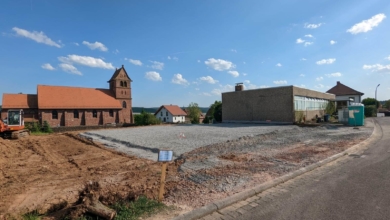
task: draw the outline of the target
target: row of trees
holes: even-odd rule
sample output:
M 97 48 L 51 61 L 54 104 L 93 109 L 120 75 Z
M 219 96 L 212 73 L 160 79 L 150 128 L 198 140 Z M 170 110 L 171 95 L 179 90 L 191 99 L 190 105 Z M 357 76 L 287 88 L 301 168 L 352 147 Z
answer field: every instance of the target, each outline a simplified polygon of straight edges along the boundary
M 362 100 L 362 105 L 363 103 L 365 107 L 364 108 L 365 116 L 368 117 L 375 116 L 376 114 L 377 109 L 381 107 L 381 103 L 377 100 L 374 98 L 366 98 Z M 386 109 L 390 110 L 390 100 L 386 100 L 388 101 L 382 102 L 382 108 L 386 108 Z
M 211 104 L 209 109 L 205 117 L 202 122 L 206 124 L 210 123 L 214 120 L 217 122 L 222 122 L 222 102 L 220 101 L 216 101 L 212 104 Z M 201 111 L 197 103 L 190 103 L 190 104 L 187 108 L 187 117 L 189 117 L 192 124 L 199 124 L 200 122 L 200 118 Z

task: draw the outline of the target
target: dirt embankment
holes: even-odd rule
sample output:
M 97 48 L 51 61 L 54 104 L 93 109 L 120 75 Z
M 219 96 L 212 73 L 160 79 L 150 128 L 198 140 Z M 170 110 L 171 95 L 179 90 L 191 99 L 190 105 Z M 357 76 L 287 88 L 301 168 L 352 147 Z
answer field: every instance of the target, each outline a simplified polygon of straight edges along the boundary
M 150 198 L 155 198 L 158 194 L 161 164 L 146 159 L 142 159 L 111 151 L 92 144 L 87 140 L 83 142 L 74 138 L 70 135 L 60 134 L 55 134 L 44 136 L 32 136 L 18 140 L 5 140 L 0 138 L 0 219 L 10 215 L 16 216 L 34 210 L 45 212 L 65 205 L 70 206 L 79 199 L 79 192 L 90 182 L 98 182 L 102 189 L 98 192 L 101 199 L 106 204 L 122 198 L 130 198 L 145 194 Z M 170 172 L 178 170 L 172 163 L 169 167 L 168 175 L 174 175 Z

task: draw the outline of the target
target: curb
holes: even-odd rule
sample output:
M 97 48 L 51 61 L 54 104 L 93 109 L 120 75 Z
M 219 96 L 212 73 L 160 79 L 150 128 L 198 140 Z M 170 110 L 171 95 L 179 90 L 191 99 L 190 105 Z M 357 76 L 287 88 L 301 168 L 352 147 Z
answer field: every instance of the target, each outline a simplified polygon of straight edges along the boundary
M 303 174 L 313 170 L 326 164 L 336 160 L 346 155 L 353 153 L 362 149 L 366 147 L 370 144 L 378 140 L 380 136 L 378 126 L 379 126 L 375 119 L 371 120 L 374 125 L 374 129 L 370 137 L 360 143 L 353 146 L 344 151 L 334 155 L 316 163 L 287 174 L 270 181 L 264 183 L 251 189 L 246 190 L 225 198 L 216 202 L 213 202 L 207 205 L 202 207 L 183 214 L 176 217 L 171 220 L 193 220 L 201 218 L 216 211 L 248 198 L 256 195 L 266 190 L 276 186 L 282 183 L 295 178 Z

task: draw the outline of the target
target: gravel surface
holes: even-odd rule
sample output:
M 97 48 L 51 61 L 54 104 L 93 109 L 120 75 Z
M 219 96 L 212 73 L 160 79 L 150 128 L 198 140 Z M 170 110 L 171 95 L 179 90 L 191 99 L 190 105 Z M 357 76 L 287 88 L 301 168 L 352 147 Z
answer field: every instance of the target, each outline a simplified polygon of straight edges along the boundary
M 81 135 L 91 138 L 119 151 L 149 159 L 156 160 L 159 149 L 173 150 L 175 159 L 182 154 L 203 146 L 234 140 L 244 136 L 251 136 L 268 133 L 276 131 L 281 132 L 295 128 L 297 126 L 289 125 L 278 126 L 264 125 L 240 124 L 217 124 L 215 125 L 173 125 L 151 126 L 104 130 L 86 132 Z

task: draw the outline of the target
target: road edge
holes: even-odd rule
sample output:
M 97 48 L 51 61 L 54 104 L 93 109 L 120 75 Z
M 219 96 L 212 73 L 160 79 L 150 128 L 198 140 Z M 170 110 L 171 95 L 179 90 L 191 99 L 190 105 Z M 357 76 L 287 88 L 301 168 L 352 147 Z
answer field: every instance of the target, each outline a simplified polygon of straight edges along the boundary
M 316 163 L 287 174 L 277 178 L 273 180 L 268 181 L 260 185 L 255 187 L 235 194 L 231 196 L 225 198 L 216 202 L 209 203 L 209 204 L 178 216 L 171 220 L 192 220 L 201 218 L 216 211 L 248 198 L 256 195 L 266 190 L 276 186 L 287 181 L 295 178 L 303 174 L 311 171 L 317 168 L 327 164 L 349 154 L 355 153 L 360 150 L 368 148 L 368 145 L 377 141 L 381 136 L 379 133 L 383 130 L 379 129 L 379 125 L 375 119 L 369 120 L 373 123 L 374 129 L 370 137 L 360 143 L 353 146 L 344 151 L 327 158 Z

